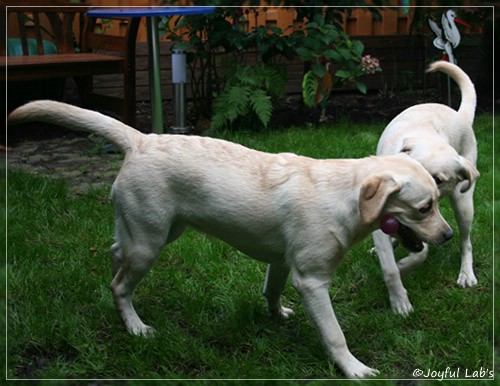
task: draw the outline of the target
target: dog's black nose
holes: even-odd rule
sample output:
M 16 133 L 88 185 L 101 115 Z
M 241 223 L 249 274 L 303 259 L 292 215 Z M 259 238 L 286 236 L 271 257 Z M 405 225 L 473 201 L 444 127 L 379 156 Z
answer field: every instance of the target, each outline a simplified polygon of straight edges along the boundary
M 454 233 L 452 228 L 448 228 L 450 229 L 446 231 L 443 235 L 445 240 L 447 241 L 451 239 L 453 237 Z

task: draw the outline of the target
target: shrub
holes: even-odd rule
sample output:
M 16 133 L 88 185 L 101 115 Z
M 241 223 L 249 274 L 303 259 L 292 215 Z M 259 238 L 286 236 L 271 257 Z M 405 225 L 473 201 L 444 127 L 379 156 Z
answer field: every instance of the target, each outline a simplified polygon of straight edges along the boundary
M 255 66 L 238 66 L 235 72 L 228 78 L 225 88 L 216 98 L 213 105 L 214 110 L 211 123 L 213 129 L 218 129 L 235 128 L 239 126 L 252 130 L 257 130 L 263 127 L 266 127 L 270 120 L 273 108 L 273 98 L 278 98 L 284 96 L 284 90 L 286 78 L 284 68 L 276 65 L 269 65 L 261 63 Z

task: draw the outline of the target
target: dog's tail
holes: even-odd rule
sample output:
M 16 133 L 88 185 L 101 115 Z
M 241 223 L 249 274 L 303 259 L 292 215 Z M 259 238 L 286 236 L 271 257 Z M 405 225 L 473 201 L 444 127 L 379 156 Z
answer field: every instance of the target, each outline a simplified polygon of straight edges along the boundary
M 91 132 L 104 137 L 120 148 L 125 153 L 135 148 L 143 133 L 112 118 L 99 113 L 59 102 L 47 100 L 41 100 L 28 103 L 14 110 L 8 117 L 8 124 L 17 124 L 35 121 L 51 123 L 73 130 Z
M 474 118 L 476 106 L 476 93 L 474 85 L 467 74 L 462 69 L 456 65 L 446 61 L 438 61 L 431 64 L 426 72 L 432 72 L 439 71 L 444 73 L 451 77 L 459 86 L 461 93 L 461 103 L 458 111 L 472 126 Z

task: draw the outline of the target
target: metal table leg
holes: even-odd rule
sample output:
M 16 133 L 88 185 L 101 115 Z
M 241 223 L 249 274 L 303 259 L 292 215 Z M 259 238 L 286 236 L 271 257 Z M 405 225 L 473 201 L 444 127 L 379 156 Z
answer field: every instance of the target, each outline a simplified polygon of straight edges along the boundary
M 149 54 L 150 78 L 151 107 L 152 113 L 152 131 L 159 134 L 164 133 L 162 104 L 161 85 L 160 58 L 158 28 L 158 21 L 156 16 L 147 17 L 147 30 Z

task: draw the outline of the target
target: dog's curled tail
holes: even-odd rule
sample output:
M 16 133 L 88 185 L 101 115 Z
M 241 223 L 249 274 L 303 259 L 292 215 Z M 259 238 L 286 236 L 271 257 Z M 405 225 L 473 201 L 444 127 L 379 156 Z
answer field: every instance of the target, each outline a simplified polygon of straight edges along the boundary
M 459 86 L 461 93 L 461 103 L 458 111 L 472 126 L 474 118 L 476 106 L 476 93 L 474 85 L 467 74 L 462 69 L 456 65 L 446 61 L 437 61 L 429 65 L 427 72 L 432 72 L 439 71 L 444 73 L 451 77 Z
M 30 102 L 14 110 L 8 117 L 8 124 L 17 124 L 35 121 L 55 124 L 73 130 L 91 132 L 96 134 L 102 136 L 113 143 L 126 153 L 135 148 L 137 143 L 144 134 L 133 128 L 105 115 L 92 111 L 59 102 L 47 100 L 41 100 Z

